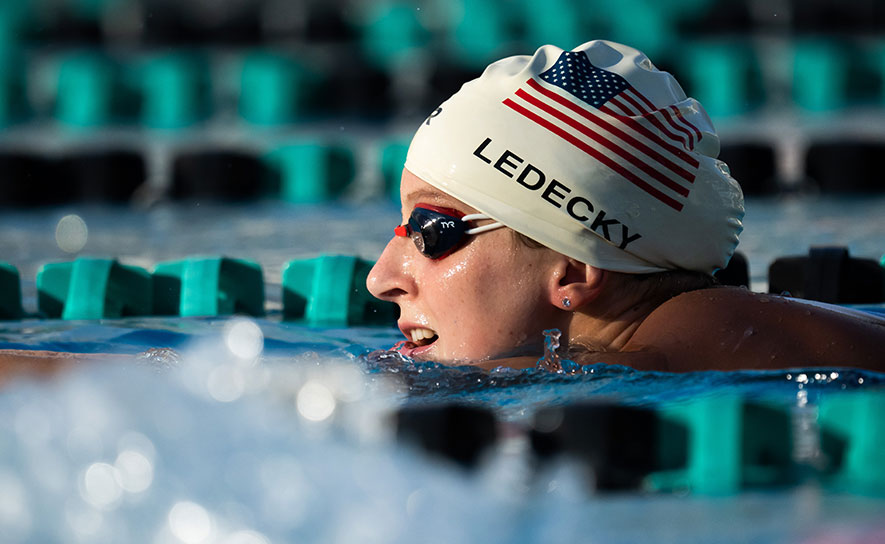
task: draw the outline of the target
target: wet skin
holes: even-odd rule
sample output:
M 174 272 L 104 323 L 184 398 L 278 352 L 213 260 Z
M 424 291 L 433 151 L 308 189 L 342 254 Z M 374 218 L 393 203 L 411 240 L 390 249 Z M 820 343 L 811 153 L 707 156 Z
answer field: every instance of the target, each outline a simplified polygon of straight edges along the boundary
M 468 237 L 463 246 L 442 259 L 430 259 L 420 253 L 410 238 L 393 236 L 367 278 L 367 287 L 375 297 L 399 304 L 401 315 L 398 325 L 407 340 L 401 351 L 411 357 L 453 363 L 475 363 L 489 358 L 538 352 L 542 345 L 541 327 L 567 327 L 568 315 L 550 303 L 546 282 L 552 273 L 552 264 L 546 253 L 530 248 L 516 240 L 509 229 L 503 228 Z M 402 224 L 406 222 L 416 204 L 427 204 L 454 209 L 466 214 L 477 211 L 423 182 L 406 170 L 402 179 Z M 427 329 L 436 334 L 432 343 L 422 345 L 411 342 L 411 332 L 415 329 Z
M 621 364 L 643 370 L 679 372 L 709 370 L 769 369 L 820 367 L 835 368 L 849 367 L 885 371 L 885 320 L 872 315 L 848 316 L 839 311 L 812 305 L 784 297 L 752 292 L 744 288 L 721 287 L 695 291 L 676 296 L 658 307 L 646 317 L 620 351 L 587 353 L 578 359 L 581 364 L 598 363 Z M 537 360 L 525 357 L 502 361 L 508 366 L 523 367 L 534 366 Z M 479 365 L 492 369 L 497 362 L 489 361 Z
M 499 366 L 534 367 L 542 350 L 542 330 L 553 328 L 563 330 L 563 343 L 595 346 L 575 356 L 581 364 L 599 362 L 625 365 L 644 370 L 673 371 L 756 369 L 826 366 L 885 370 L 885 319 L 866 314 L 851 315 L 778 296 L 754 293 L 742 288 L 719 287 L 683 293 L 661 304 L 644 301 L 641 296 L 612 292 L 605 280 L 605 272 L 587 265 L 571 263 L 563 269 L 563 256 L 547 249 L 537 250 L 515 242 L 508 228 L 470 237 L 463 247 L 439 261 L 422 256 L 409 238 L 393 237 L 368 278 L 367 286 L 374 296 L 399 304 L 402 315 L 399 325 L 407 340 L 400 351 L 414 358 L 492 368 Z M 417 203 L 430 203 L 474 214 L 473 209 L 404 171 L 401 188 L 403 223 Z M 436 334 L 431 340 L 416 343 L 409 341 L 413 328 L 429 328 Z M 576 304 L 566 310 L 560 303 L 565 292 Z M 573 278 L 586 266 L 586 281 Z

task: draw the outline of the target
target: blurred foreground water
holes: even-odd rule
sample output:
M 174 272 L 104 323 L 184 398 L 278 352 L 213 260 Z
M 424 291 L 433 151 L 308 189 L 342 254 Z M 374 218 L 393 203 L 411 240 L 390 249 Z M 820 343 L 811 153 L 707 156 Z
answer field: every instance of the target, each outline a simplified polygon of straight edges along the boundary
M 737 394 L 798 406 L 839 391 L 882 389 L 885 375 L 843 370 L 808 372 L 714 372 L 677 375 L 636 372 L 626 368 L 595 365 L 576 375 L 560 375 L 540 369 L 481 371 L 400 360 L 371 352 L 396 341 L 395 331 L 374 329 L 317 330 L 267 320 L 227 319 L 153 319 L 97 323 L 25 322 L 0 326 L 0 346 L 77 347 L 87 351 L 141 351 L 152 346 L 172 346 L 182 354 L 180 360 L 166 356 L 84 364 L 51 380 L 10 383 L 0 395 L 0 530 L 4 542 L 268 543 L 273 542 L 680 542 L 767 542 L 772 543 L 873 542 L 885 535 L 885 498 L 840 493 L 810 485 L 782 490 L 754 491 L 729 496 L 594 494 L 580 468 L 556 462 L 534 471 L 525 434 L 510 432 L 473 472 L 396 443 L 390 418 L 398 407 L 458 401 L 488 407 L 513 429 L 525 429 L 536 408 L 588 399 L 603 399 L 645 405 Z

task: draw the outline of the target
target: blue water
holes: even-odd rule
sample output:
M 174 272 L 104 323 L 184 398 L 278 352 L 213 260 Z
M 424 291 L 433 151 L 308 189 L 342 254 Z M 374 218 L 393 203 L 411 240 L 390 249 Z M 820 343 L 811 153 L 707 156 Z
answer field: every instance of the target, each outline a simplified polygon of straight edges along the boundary
M 0 254 L 22 271 L 26 310 L 35 311 L 33 276 L 41 263 L 72 258 L 55 246 L 54 226 L 64 214 L 77 212 L 91 229 L 83 254 L 111 255 L 141 266 L 193 254 L 218 253 L 257 260 L 264 266 L 271 312 L 266 319 L 214 318 L 137 318 L 84 323 L 33 319 L 0 323 L 0 347 L 135 355 L 160 346 L 180 353 L 180 363 L 142 359 L 82 364 L 52 380 L 16 382 L 0 391 L 0 529 L 3 542 L 239 542 L 508 542 L 805 543 L 885 541 L 885 498 L 835 492 L 810 484 L 788 489 L 745 492 L 730 496 L 615 494 L 593 494 L 577 466 L 554 464 L 533 472 L 523 431 L 537 408 L 593 398 L 646 406 L 738 394 L 811 410 L 826 395 L 883 389 L 885 375 L 840 368 L 754 372 L 647 373 L 616 366 L 592 365 L 567 374 L 540 369 L 483 371 L 407 361 L 382 351 L 401 338 L 396 328 L 317 329 L 279 321 L 279 269 L 285 261 L 329 251 L 377 258 L 399 214 L 390 204 L 304 207 L 264 203 L 251 206 L 163 207 L 140 211 L 106 208 L 5 212 L 0 219 Z M 763 282 L 766 264 L 777 255 L 800 253 L 812 244 L 844 243 L 858 256 L 876 257 L 884 249 L 885 223 L 868 219 L 885 216 L 885 198 L 830 202 L 815 198 L 803 201 L 767 200 L 750 207 L 742 247 L 750 258 L 754 282 Z M 454 402 L 465 402 L 491 408 L 512 430 L 475 473 L 467 473 L 394 441 L 390 415 L 401 406 Z
M 865 543 L 882 528 L 885 499 L 836 493 L 810 485 L 786 490 L 757 491 L 722 497 L 626 494 L 594 496 L 577 467 L 555 464 L 532 476 L 523 436 L 504 440 L 474 475 L 395 443 L 388 418 L 401 405 L 462 401 L 494 408 L 502 420 L 523 428 L 536 408 L 596 397 L 646 405 L 740 393 L 800 407 L 836 391 L 881 389 L 885 375 L 841 369 L 811 372 L 707 372 L 678 375 L 638 372 L 622 367 L 591 365 L 574 374 L 557 374 L 542 369 L 482 371 L 407 361 L 375 350 L 396 340 L 393 330 L 359 328 L 318 330 L 272 320 L 165 318 L 90 323 L 30 321 L 0 326 L 0 346 L 136 353 L 155 346 L 173 347 L 183 355 L 180 363 L 169 365 L 127 361 L 85 364 L 52 381 L 20 382 L 0 394 L 0 486 L 0 526 L 6 542 L 567 542 L 815 542 L 814 535 L 828 534 Z M 234 334 L 236 324 L 254 336 Z

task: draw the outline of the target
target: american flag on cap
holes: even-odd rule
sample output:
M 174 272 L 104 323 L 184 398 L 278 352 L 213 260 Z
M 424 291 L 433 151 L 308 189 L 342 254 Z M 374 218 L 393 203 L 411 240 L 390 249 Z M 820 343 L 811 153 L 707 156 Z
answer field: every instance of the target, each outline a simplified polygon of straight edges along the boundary
M 621 75 L 593 65 L 585 52 L 566 51 L 561 54 L 553 66 L 535 77 L 530 78 L 512 95 L 502 101 L 505 105 L 583 151 L 654 198 L 678 212 L 682 210 L 694 182 L 699 164 L 698 160 L 689 153 L 701 138 L 701 131 L 685 118 L 675 104 L 658 108 Z

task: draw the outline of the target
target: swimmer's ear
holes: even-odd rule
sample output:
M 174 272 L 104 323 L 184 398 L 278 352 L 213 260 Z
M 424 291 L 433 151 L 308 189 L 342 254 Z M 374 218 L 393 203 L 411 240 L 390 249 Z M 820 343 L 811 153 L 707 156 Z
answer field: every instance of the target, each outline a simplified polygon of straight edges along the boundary
M 555 276 L 552 280 L 550 289 L 551 303 L 564 310 L 576 310 L 596 299 L 602 293 L 605 280 L 607 276 L 606 271 L 567 257 L 557 263 Z

